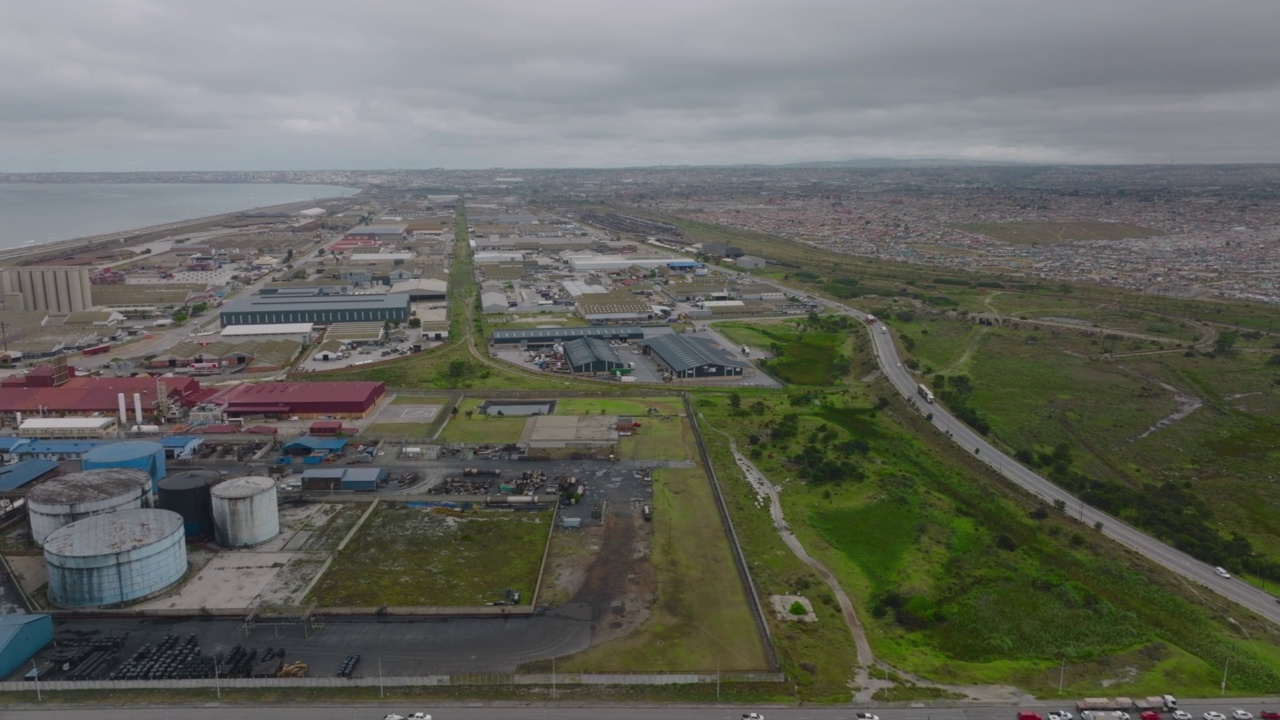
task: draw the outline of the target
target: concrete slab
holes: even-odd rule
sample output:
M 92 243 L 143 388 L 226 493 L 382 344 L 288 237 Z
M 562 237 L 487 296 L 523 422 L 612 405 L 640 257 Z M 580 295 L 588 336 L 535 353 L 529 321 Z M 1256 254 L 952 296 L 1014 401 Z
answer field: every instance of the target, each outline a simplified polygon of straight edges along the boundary
M 612 415 L 580 415 L 578 416 L 535 416 L 526 421 L 520 441 L 534 447 L 602 446 L 615 444 L 619 441 L 616 427 L 617 417 Z
M 198 610 L 202 608 L 249 608 L 253 602 L 275 579 L 278 573 L 291 561 L 305 555 L 297 553 L 246 552 L 221 552 L 202 569 L 176 593 L 141 605 L 145 609 L 181 609 Z

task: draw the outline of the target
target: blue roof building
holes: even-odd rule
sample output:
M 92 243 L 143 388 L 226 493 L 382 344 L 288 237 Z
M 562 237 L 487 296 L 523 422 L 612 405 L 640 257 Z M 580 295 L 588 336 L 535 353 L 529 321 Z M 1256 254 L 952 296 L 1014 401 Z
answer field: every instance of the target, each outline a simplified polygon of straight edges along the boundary
M 326 438 L 310 436 L 302 436 L 284 445 L 282 449 L 285 453 L 294 454 L 301 454 L 322 451 L 332 454 L 341 453 L 347 444 L 347 440 L 340 438 Z
M 54 461 L 45 459 L 28 459 L 6 466 L 0 466 L 0 492 L 10 492 L 18 489 L 58 469 L 58 463 Z
M 27 438 L 22 438 L 11 436 L 0 437 L 0 454 L 10 453 L 16 448 L 28 442 Z
M 38 652 L 53 641 L 53 622 L 50 614 L 17 614 L 15 615 L 0 615 L 0 679 L 8 676 L 25 664 Z
M 120 441 L 104 440 L 34 440 L 13 448 L 12 454 L 18 457 L 35 457 L 56 460 L 78 459 L 86 452 L 103 445 Z
M 203 438 L 199 436 L 168 436 L 161 439 L 161 443 L 168 459 L 190 459 L 203 443 Z

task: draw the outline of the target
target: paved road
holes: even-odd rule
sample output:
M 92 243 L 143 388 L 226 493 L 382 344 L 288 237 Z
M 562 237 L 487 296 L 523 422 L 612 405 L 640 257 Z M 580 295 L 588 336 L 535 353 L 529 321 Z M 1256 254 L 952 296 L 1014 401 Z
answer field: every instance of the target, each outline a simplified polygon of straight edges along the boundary
M 65 708 L 5 710 L 4 720 L 47 720 L 53 717 L 83 720 L 380 720 L 387 713 L 428 712 L 436 720 L 740 720 L 744 712 L 758 711 L 769 720 L 853 720 L 855 712 L 868 709 L 853 707 L 831 708 L 765 708 L 720 706 L 682 707 L 627 707 L 617 706 L 583 707 L 493 705 L 439 706 L 423 702 L 412 705 L 402 703 L 374 705 L 324 706 L 285 706 L 257 707 L 251 706 L 100 709 L 79 709 Z M 952 706 L 948 707 L 880 708 L 873 710 L 883 720 L 1015 720 L 1015 710 L 1007 706 Z M 1228 714 L 1235 708 L 1249 709 L 1256 718 L 1262 708 L 1275 709 L 1280 703 L 1263 704 L 1263 700 L 1238 700 L 1234 701 L 1182 701 L 1181 705 L 1198 720 L 1206 709 Z M 1039 712 L 1071 705 L 1065 702 L 1060 705 L 1037 704 L 1024 707 Z
M 962 447 L 986 462 L 1005 477 L 1050 504 L 1058 500 L 1065 502 L 1070 513 L 1090 526 L 1101 521 L 1104 534 L 1176 574 L 1253 611 L 1280 625 L 1280 604 L 1273 595 L 1238 580 L 1218 578 L 1211 566 L 1188 555 L 1099 510 L 1084 505 L 1080 500 L 1002 452 L 980 435 L 940 406 L 926 404 L 917 394 L 918 378 L 902 365 L 892 337 L 882 322 L 877 322 L 870 332 L 875 353 L 882 370 L 900 393 L 933 416 L 932 424 Z M 831 309 L 865 320 L 865 313 L 831 301 L 818 301 Z

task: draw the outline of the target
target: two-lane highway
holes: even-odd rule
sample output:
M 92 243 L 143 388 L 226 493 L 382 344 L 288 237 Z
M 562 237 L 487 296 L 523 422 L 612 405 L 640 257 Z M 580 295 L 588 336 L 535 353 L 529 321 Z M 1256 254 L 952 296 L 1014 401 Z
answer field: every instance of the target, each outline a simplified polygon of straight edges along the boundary
M 1006 478 L 1050 504 L 1059 501 L 1066 503 L 1068 512 L 1090 526 L 1100 522 L 1104 534 L 1171 571 L 1251 610 L 1280 625 L 1280 605 L 1274 596 L 1238 580 L 1218 577 L 1213 567 L 1190 556 L 1097 509 L 1084 505 L 1082 501 L 1002 452 L 978 433 L 937 404 L 927 404 L 918 394 L 919 379 L 901 364 L 892 335 L 881 321 L 869 327 L 873 347 L 882 370 L 897 390 L 905 397 L 932 414 L 932 424 L 966 450 L 985 462 Z M 855 316 L 865 322 L 866 314 L 835 303 L 828 303 L 829 307 Z

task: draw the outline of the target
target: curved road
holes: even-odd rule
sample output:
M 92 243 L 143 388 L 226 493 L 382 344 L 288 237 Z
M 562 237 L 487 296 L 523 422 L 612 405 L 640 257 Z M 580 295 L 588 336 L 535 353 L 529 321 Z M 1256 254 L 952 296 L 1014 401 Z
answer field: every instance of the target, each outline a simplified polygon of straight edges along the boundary
M 941 406 L 925 404 L 917 395 L 918 379 L 902 366 L 892 336 L 881 321 L 869 327 L 873 349 L 882 370 L 899 393 L 932 415 L 932 425 L 969 452 L 973 452 L 1001 475 L 1049 504 L 1059 500 L 1065 502 L 1070 514 L 1090 526 L 1101 521 L 1103 534 L 1185 579 L 1198 584 L 1252 611 L 1276 624 L 1280 624 L 1280 601 L 1269 593 L 1237 580 L 1219 578 L 1211 566 L 1188 555 L 1097 509 L 1083 505 L 1082 501 L 1005 454 Z M 865 323 L 866 313 L 824 299 L 815 299 L 818 303 L 836 312 L 851 315 Z

